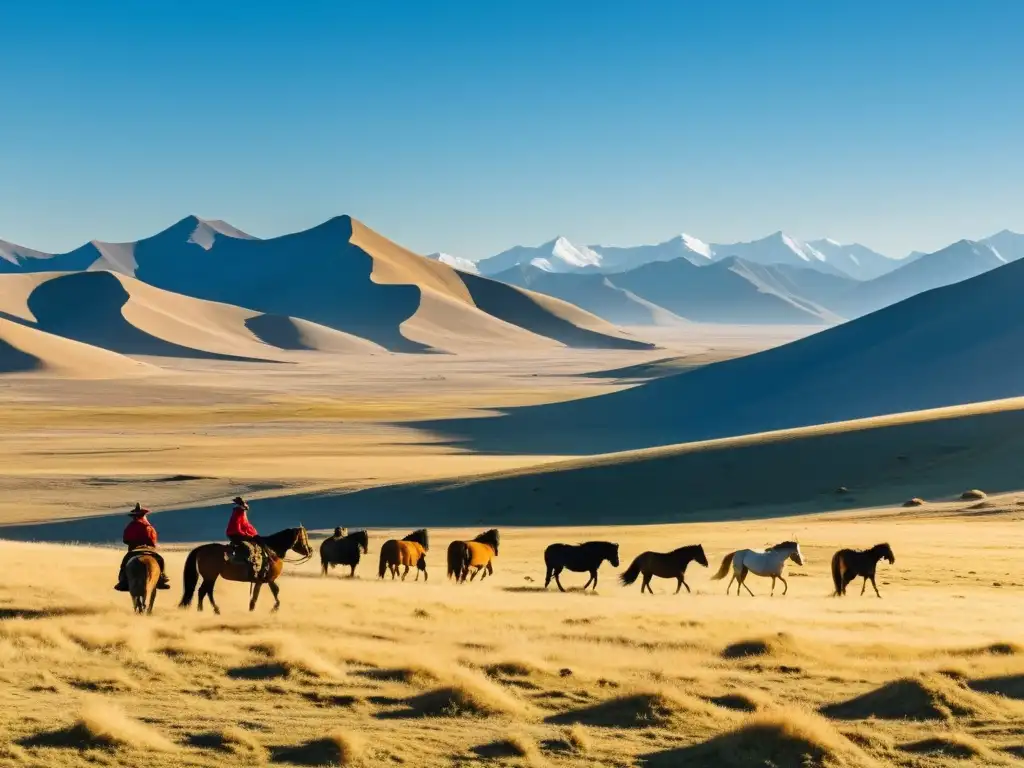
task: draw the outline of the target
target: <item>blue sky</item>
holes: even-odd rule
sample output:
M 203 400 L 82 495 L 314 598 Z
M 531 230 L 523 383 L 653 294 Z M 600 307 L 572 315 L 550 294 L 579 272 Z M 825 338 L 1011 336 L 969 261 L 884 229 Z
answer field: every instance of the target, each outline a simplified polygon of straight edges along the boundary
M 664 240 L 684 230 L 711 242 L 751 239 L 782 229 L 796 236 L 857 240 L 895 256 L 1009 228 L 1024 232 L 1024 3 L 1008 0 L 901 2 L 687 2 L 568 0 L 561 2 L 250 2 L 13 0 L 0 5 L 4 41 L 0 66 L 0 238 L 47 250 L 67 250 L 91 238 L 126 241 L 151 234 L 189 213 L 226 220 L 261 237 L 294 231 L 347 212 L 410 248 L 478 257 L 563 234 L 582 243 L 624 244 Z

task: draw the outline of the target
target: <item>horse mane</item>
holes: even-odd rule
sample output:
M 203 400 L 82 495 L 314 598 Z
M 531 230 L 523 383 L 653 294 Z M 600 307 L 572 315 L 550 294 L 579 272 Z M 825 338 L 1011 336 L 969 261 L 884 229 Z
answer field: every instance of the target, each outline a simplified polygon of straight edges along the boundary
M 416 529 L 401 540 L 404 541 L 413 541 L 421 544 L 425 549 L 429 550 L 428 537 L 428 529 Z
M 702 545 L 698 544 L 696 545 L 688 545 L 678 548 L 670 553 L 668 554 L 674 555 L 691 552 L 695 552 L 700 549 L 702 549 Z
M 483 543 L 491 544 L 496 547 L 499 545 L 500 535 L 498 529 L 490 529 L 475 537 L 472 541 Z
M 780 543 L 773 546 L 768 547 L 766 551 L 775 551 L 783 549 L 797 549 L 799 546 L 797 542 L 793 541 L 785 541 Z

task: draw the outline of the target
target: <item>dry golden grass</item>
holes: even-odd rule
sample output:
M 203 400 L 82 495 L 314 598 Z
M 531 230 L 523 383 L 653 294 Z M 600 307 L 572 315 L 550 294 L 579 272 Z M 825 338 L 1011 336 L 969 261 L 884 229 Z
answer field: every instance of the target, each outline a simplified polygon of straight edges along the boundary
M 353 579 L 319 576 L 317 562 L 285 567 L 281 613 L 270 615 L 268 594 L 249 615 L 245 585 L 218 584 L 222 616 L 175 609 L 186 546 L 164 548 L 174 590 L 160 594 L 153 617 L 134 616 L 127 597 L 111 590 L 120 549 L 0 542 L 0 764 L 71 767 L 100 765 L 197 766 L 303 765 L 686 766 L 902 766 L 920 768 L 1012 764 L 1024 755 L 1024 615 L 1018 609 L 1024 536 L 1016 496 L 992 493 L 977 510 L 916 485 L 916 464 L 880 473 L 895 503 L 918 492 L 931 501 L 921 509 L 855 509 L 869 496 L 850 478 L 850 512 L 710 524 L 504 529 L 495 575 L 484 583 L 456 586 L 444 580 L 441 555 L 448 540 L 473 536 L 480 530 L 431 528 L 430 583 L 377 581 L 372 574 L 381 542 L 408 531 L 372 530 L 369 556 Z M 185 363 L 178 378 L 117 386 L 37 380 L 0 393 L 0 522 L 43 520 L 121 510 L 136 497 L 159 510 L 228 498 L 240 491 L 272 494 L 514 470 L 558 457 L 476 455 L 438 444 L 394 421 L 576 396 L 623 385 L 580 376 L 588 371 L 636 365 L 666 354 L 563 353 L 531 361 L 381 359 L 372 368 L 325 365 L 319 376 L 268 367 L 244 378 Z M 747 579 L 757 598 L 730 596 L 697 565 L 686 573 L 694 594 L 671 595 L 676 582 L 655 580 L 653 596 L 619 586 L 605 565 L 597 595 L 578 592 L 587 575 L 563 573 L 568 594 L 542 590 L 542 551 L 551 541 L 619 541 L 624 567 L 636 553 L 701 542 L 713 564 L 737 547 L 759 547 L 795 536 L 800 539 L 808 565 L 790 568 L 788 596 L 769 598 L 766 580 Z M 839 547 L 863 547 L 889 540 L 898 563 L 879 567 L 882 596 L 830 598 L 829 557 Z M 998 488 L 984 476 L 964 478 L 956 488 Z M 781 512 L 766 504 L 742 509 L 753 517 Z M 648 485 L 638 485 L 633 499 L 639 515 Z M 979 447 L 968 459 L 983 468 L 989 460 Z M 111 518 L 111 540 L 124 521 Z
M 249 615 L 244 585 L 218 585 L 222 616 L 177 610 L 169 596 L 150 618 L 131 615 L 128 598 L 109 589 L 119 554 L 107 549 L 0 543 L 6 574 L 0 594 L 0 728 L 12 738 L 0 760 L 63 766 L 90 765 L 101 752 L 110 764 L 189 765 L 376 765 L 399 761 L 430 767 L 477 760 L 496 765 L 685 765 L 958 766 L 964 761 L 1010 765 L 1024 746 L 1016 724 L 1024 720 L 1024 619 L 1016 609 L 1016 549 L 1024 543 L 1024 531 L 997 518 L 909 519 L 863 514 L 770 521 L 592 529 L 507 529 L 493 580 L 458 587 L 439 578 L 426 585 L 375 580 L 364 563 L 356 580 L 317 576 L 315 563 L 288 569 L 282 581 L 282 612 L 273 616 L 265 602 Z M 767 598 L 767 581 L 750 581 L 757 598 L 729 596 L 697 566 L 688 576 L 695 594 L 673 596 L 674 582 L 654 582 L 655 596 L 613 585 L 608 567 L 597 595 L 537 588 L 544 542 L 615 537 L 624 553 L 700 540 L 711 558 L 734 546 L 786 538 L 796 530 L 808 565 L 790 569 L 790 595 Z M 828 555 L 842 543 L 866 544 L 883 535 L 897 552 L 897 566 L 879 568 L 882 597 L 830 598 Z M 435 548 L 469 531 L 433 529 Z M 167 552 L 176 589 L 185 551 Z M 83 707 L 83 696 L 110 704 L 101 716 Z M 370 551 L 394 532 L 374 531 Z M 565 574 L 566 587 L 578 586 L 586 577 Z

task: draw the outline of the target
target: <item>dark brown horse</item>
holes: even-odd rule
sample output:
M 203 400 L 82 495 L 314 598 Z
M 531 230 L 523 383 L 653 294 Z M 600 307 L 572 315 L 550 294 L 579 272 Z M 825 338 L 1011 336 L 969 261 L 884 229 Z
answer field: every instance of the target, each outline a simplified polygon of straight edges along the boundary
M 302 556 L 298 563 L 308 561 L 314 555 L 305 528 L 301 526 L 297 528 L 286 529 L 258 539 L 273 556 L 262 580 L 254 580 L 246 566 L 230 562 L 228 558 L 228 545 L 214 543 L 202 545 L 191 551 L 186 560 L 183 576 L 183 596 L 178 607 L 185 608 L 190 607 L 199 577 L 202 576 L 202 583 L 199 587 L 197 609 L 203 611 L 203 598 L 208 597 L 215 613 L 221 613 L 214 600 L 213 589 L 219 576 L 228 580 L 252 583 L 249 611 L 254 610 L 263 583 L 267 583 L 275 600 L 274 612 L 280 608 L 279 588 L 275 582 L 283 570 L 283 558 L 288 551 L 293 551 Z
M 546 569 L 545 590 L 553 578 L 560 591 L 565 592 L 559 577 L 564 568 L 574 572 L 589 572 L 590 577 L 583 588 L 584 592 L 592 584 L 596 591 L 599 567 L 606 560 L 615 568 L 619 567 L 618 544 L 599 541 L 594 541 L 576 545 L 557 543 L 547 547 L 544 554 Z
M 863 597 L 868 581 L 872 584 L 877 597 L 881 598 L 875 581 L 878 560 L 885 559 L 891 564 L 895 564 L 895 557 L 888 543 L 880 543 L 868 550 L 863 551 L 847 549 L 837 551 L 832 558 L 831 568 L 835 591 L 832 596 L 845 596 L 848 584 L 858 577 L 864 577 L 861 594 Z
M 694 560 L 704 567 L 709 566 L 701 544 L 678 548 L 670 553 L 645 552 L 637 557 L 620 577 L 621 583 L 627 586 L 633 584 L 641 573 L 643 576 L 641 592 L 645 590 L 653 594 L 650 583 L 653 576 L 664 578 L 676 578 L 678 582 L 676 595 L 684 586 L 689 594 L 690 589 L 684 578 L 686 569 L 690 562 Z
M 489 575 L 493 574 L 493 560 L 498 554 L 500 535 L 498 529 L 491 529 L 479 535 L 470 541 L 454 541 L 450 543 L 447 554 L 448 572 L 448 578 L 454 577 L 457 583 L 465 583 L 468 574 L 469 582 L 473 580 L 477 574 L 483 571 L 482 581 Z M 473 569 L 472 575 L 469 575 L 471 569 Z
M 399 567 L 404 566 L 403 582 L 412 566 L 417 568 L 416 580 L 417 582 L 421 571 L 426 582 L 428 576 L 425 557 L 429 547 L 428 530 L 420 529 L 411 533 L 401 540 L 388 540 L 381 547 L 379 567 L 379 578 L 383 579 L 389 568 L 392 575 L 392 579 L 396 578 Z
M 335 535 L 323 541 L 320 546 L 320 554 L 322 569 L 322 575 L 327 575 L 329 567 L 337 565 L 347 565 L 351 568 L 350 577 L 354 577 L 356 567 L 360 562 L 361 554 L 368 554 L 368 534 L 364 529 L 346 535 L 341 528 L 335 528 Z
M 125 575 L 134 609 L 137 614 L 152 614 L 154 604 L 156 597 L 161 568 L 156 558 L 151 554 L 142 553 L 131 557 L 125 565 Z

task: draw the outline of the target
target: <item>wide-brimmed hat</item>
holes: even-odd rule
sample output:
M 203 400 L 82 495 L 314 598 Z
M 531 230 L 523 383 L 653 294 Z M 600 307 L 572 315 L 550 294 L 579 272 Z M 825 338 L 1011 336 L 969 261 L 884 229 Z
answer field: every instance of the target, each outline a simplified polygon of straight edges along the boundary
M 231 501 L 236 504 L 245 504 L 245 501 L 240 497 L 236 497 Z
M 141 507 L 140 503 L 136 503 L 135 508 L 128 513 L 132 517 L 140 517 L 144 516 L 150 512 L 150 510 Z

